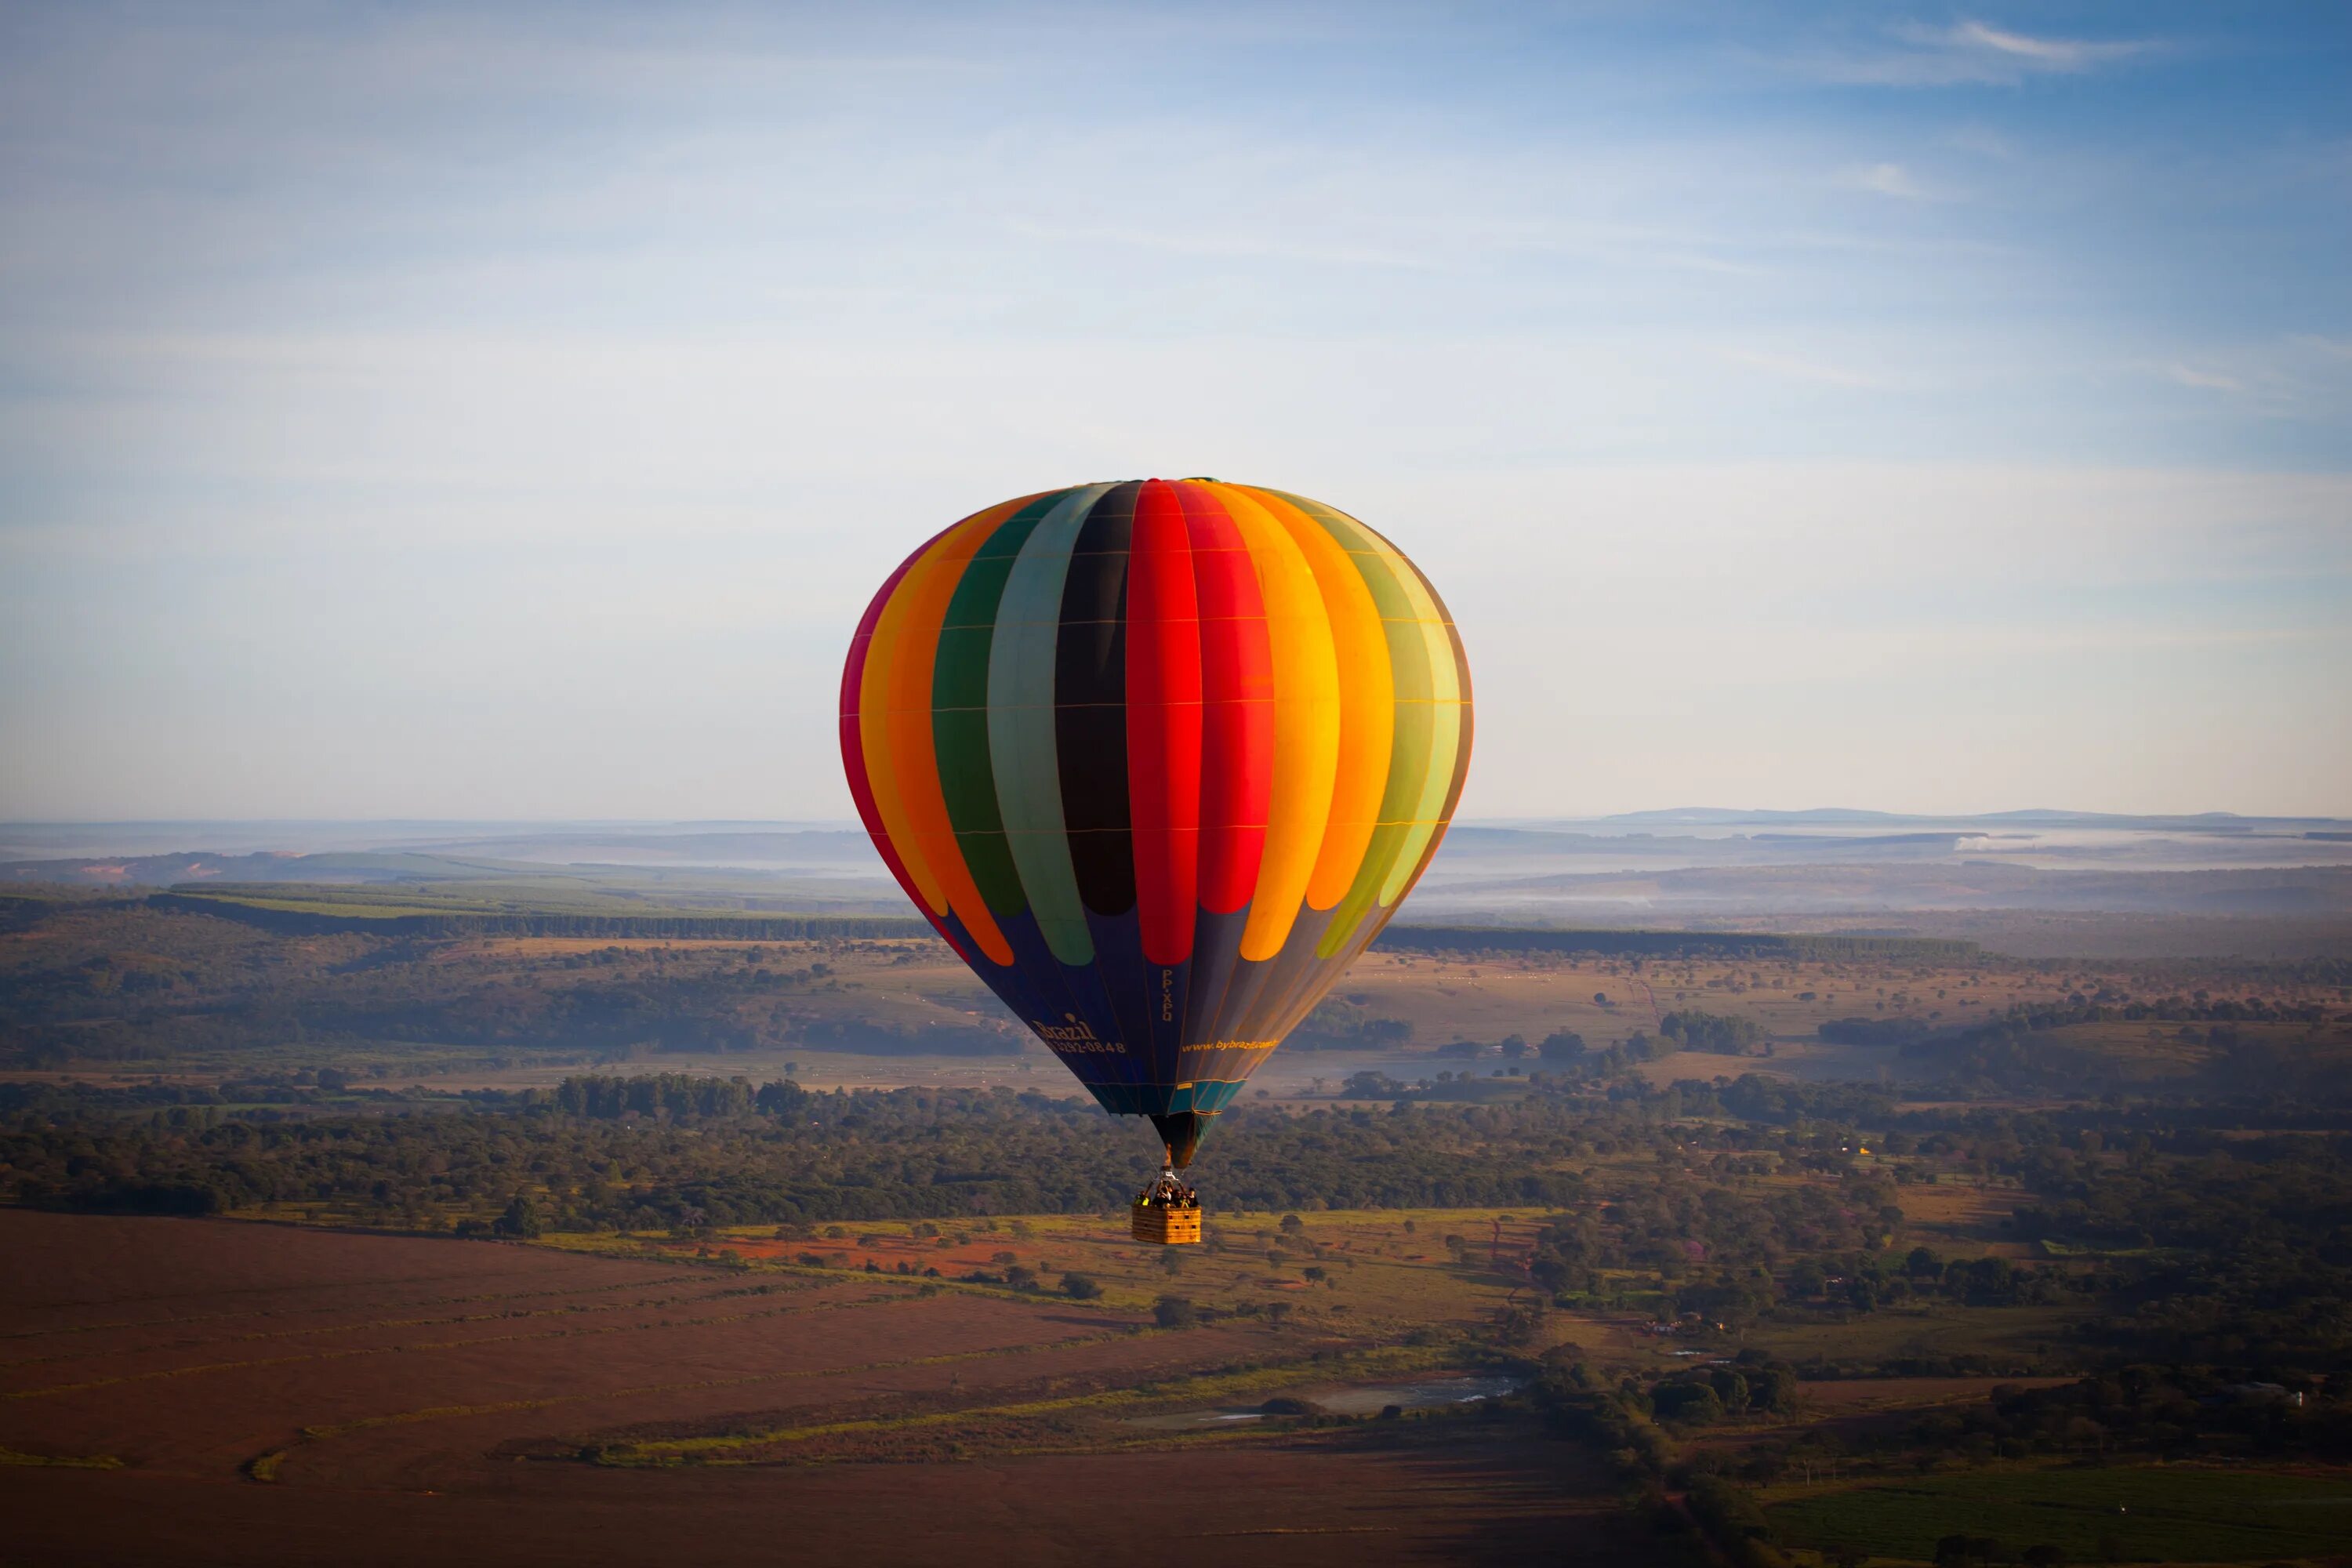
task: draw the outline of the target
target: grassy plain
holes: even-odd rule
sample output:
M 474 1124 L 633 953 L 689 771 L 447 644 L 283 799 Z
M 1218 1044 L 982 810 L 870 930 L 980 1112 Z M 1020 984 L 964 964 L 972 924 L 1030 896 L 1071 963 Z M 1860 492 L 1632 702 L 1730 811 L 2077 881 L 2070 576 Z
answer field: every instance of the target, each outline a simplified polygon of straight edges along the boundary
M 787 1068 L 813 1089 L 1009 1086 L 1065 1090 L 1062 1069 L 940 942 L 927 936 L 809 940 L 276 931 L 197 910 L 100 900 L 68 900 L 0 931 L 0 1068 L 13 1076 L 200 1081 L 337 1067 L 364 1088 L 425 1083 L 444 1089 L 547 1087 L 582 1068 L 619 1065 L 772 1079 Z M 1331 1095 L 1349 1075 L 1370 1068 L 1406 1082 L 1470 1067 L 1445 1047 L 1574 1032 L 1597 1049 L 1661 1030 L 1666 1014 L 1696 1009 L 1752 1021 L 1771 1054 L 1734 1058 L 1677 1053 L 1633 1069 L 1651 1084 L 1742 1073 L 1880 1085 L 1896 1093 L 1931 1075 L 1892 1047 L 1828 1043 L 1817 1032 L 1831 1019 L 1909 1019 L 1939 1029 L 2105 990 L 2147 997 L 2205 988 L 2230 996 L 2254 983 L 2169 962 L 1936 958 L 1882 952 L 1845 958 L 1372 952 L 1357 963 L 1332 997 L 1344 1018 L 1410 1026 L 1405 1044 L 1307 1027 L 1262 1068 L 1250 1092 L 1276 1100 Z M 581 889 L 457 882 L 324 889 L 256 888 L 245 896 L 267 903 L 331 895 L 338 910 L 580 913 Z M 2101 1023 L 2050 1033 L 2046 1043 L 2074 1056 L 2118 1062 L 2152 1087 L 2179 1080 L 2212 1058 L 2210 1046 L 2176 1027 Z M 2259 988 L 2280 1002 L 2343 1005 L 2342 987 L 2270 973 Z M 2301 1033 L 2246 1024 L 2247 1037 L 2294 1047 Z M 593 913 L 652 907 L 598 890 Z M 1483 1079 L 1507 1068 L 1491 1051 L 1473 1069 Z
M 447 1087 L 524 1087 L 551 1083 L 584 1065 L 631 1059 L 672 1069 L 776 1076 L 790 1060 L 811 1087 L 953 1086 L 1043 1077 L 1058 1089 L 1061 1070 L 941 943 L 932 940 L 761 941 L 507 936 L 405 938 L 347 932 L 283 934 L 200 913 L 92 901 L 0 933 L 0 1002 L 16 1041 L 16 1074 L 200 1078 L 337 1065 L 373 1083 L 434 1082 Z M 1481 962 L 1378 952 L 1360 961 L 1338 992 L 1342 1007 L 1412 1026 L 1409 1046 L 1309 1049 L 1304 1038 L 1272 1058 L 1255 1086 L 1278 1097 L 1328 1088 L 1365 1067 L 1416 1078 L 1453 1065 L 1436 1054 L 1445 1044 L 1576 1031 L 1597 1047 L 1659 1028 L 1664 1012 L 1693 1007 L 1753 1017 L 1777 1043 L 1774 1058 L 1656 1064 L 1651 1074 L 1749 1068 L 1811 1077 L 1878 1077 L 1893 1053 L 1822 1045 L 1813 1035 L 1822 1021 L 1860 1014 L 1958 1021 L 2127 977 L 1998 960 L 1952 967 L 1886 960 L 1684 963 L 1530 954 Z M 900 1037 L 888 1052 L 827 1042 L 838 1027 Z M 961 1034 L 962 1055 L 923 1051 L 927 1030 Z M 972 1051 L 973 1032 L 1002 1028 L 1001 1055 Z
M 2014 1552 L 2037 1545 L 2054 1546 L 2070 1562 L 2226 1563 L 2337 1558 L 2352 1533 L 2352 1474 L 2295 1474 L 2178 1465 L 2102 1468 L 2084 1465 L 2009 1469 L 1924 1479 L 1910 1484 L 1845 1489 L 1780 1489 L 1764 1494 L 1769 1519 L 1794 1542 L 1832 1552 L 1843 1547 L 1883 1561 L 1931 1562 L 1939 1539 L 1955 1534 L 1996 1539 Z

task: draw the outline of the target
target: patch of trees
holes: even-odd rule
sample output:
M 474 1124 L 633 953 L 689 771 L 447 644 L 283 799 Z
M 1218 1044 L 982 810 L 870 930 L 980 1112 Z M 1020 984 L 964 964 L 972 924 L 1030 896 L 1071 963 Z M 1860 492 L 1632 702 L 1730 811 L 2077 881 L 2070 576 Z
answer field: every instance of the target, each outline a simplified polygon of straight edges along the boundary
M 1588 1082 L 1617 1079 L 1641 1064 L 1672 1056 L 1681 1048 L 1680 1040 L 1653 1036 L 1637 1029 L 1622 1040 L 1595 1050 L 1578 1032 L 1562 1030 L 1548 1036 L 1537 1047 L 1537 1057 L 1557 1079 L 1569 1082 Z
M 14 883 L 0 883 L 0 933 L 29 929 L 59 915 L 103 910 L 121 911 L 144 900 L 126 898 L 111 889 L 22 879 Z
M 1884 1091 L 1856 1082 L 1815 1083 L 1744 1074 L 1726 1086 L 1678 1085 L 1689 1104 L 1702 1095 L 1711 1095 L 1723 1112 L 1745 1121 L 1784 1126 L 1811 1121 L 1824 1121 L 1850 1126 L 1882 1122 L 1893 1113 L 1893 1101 Z
M 1691 1477 L 1685 1496 L 1693 1516 L 1706 1532 L 1733 1562 L 1744 1568 L 1769 1568 L 1789 1560 L 1769 1547 L 1773 1535 L 1763 1510 L 1751 1495 L 1711 1474 L 1703 1473 Z
M 1885 1026 L 1909 1026 L 1915 1034 L 1899 1047 L 1902 1058 L 1947 1075 L 1934 1091 L 1950 1094 L 2098 1094 L 2119 1089 L 2156 1087 L 2177 1096 L 2289 1094 L 2336 1100 L 2352 1099 L 2352 1040 L 2321 1004 L 2210 996 L 2201 993 L 2143 1002 L 2105 994 L 2047 1005 L 2013 1007 L 2000 1017 L 1961 1028 L 1932 1030 L 1916 1020 L 1885 1020 Z M 2172 1040 L 2201 1049 L 2201 1065 L 2167 1078 L 2153 1077 L 2149 1062 L 2100 1043 L 2065 1038 L 2058 1033 L 2079 1026 L 2115 1023 L 2169 1026 Z M 2294 1026 L 2301 1033 L 2285 1035 L 2280 1026 Z
M 2139 1364 L 2120 1367 L 2071 1384 L 2038 1389 L 1996 1388 L 1982 1404 L 1926 1416 L 1906 1434 L 1914 1443 L 1988 1459 L 2037 1455 L 2141 1453 L 2176 1458 L 2284 1457 L 2339 1461 L 2352 1458 L 2352 1373 L 2281 1372 L 2284 1382 L 2259 1375 L 2246 1366 Z
M 1738 1056 L 1753 1054 L 1762 1039 L 1762 1030 L 1752 1019 L 1693 1009 L 1665 1013 L 1661 1020 L 1660 1034 L 1688 1050 Z
M 1787 1415 L 1794 1413 L 1798 1385 L 1793 1369 L 1751 1352 L 1748 1360 L 1676 1373 L 1653 1385 L 1647 1397 L 1657 1417 L 1687 1426 L 1702 1426 L 1753 1415 Z
M 809 1093 L 795 1086 L 653 1074 L 641 1080 L 589 1076 L 489 1107 L 363 1116 L 320 1110 L 269 1121 L 244 1112 L 198 1126 L 184 1112 L 19 1115 L 0 1131 L 0 1200 L 80 1209 L 210 1212 L 282 1203 L 323 1203 L 366 1223 L 443 1229 L 460 1217 L 487 1226 L 521 1197 L 555 1229 L 664 1228 L 1120 1209 L 1149 1163 L 1136 1128 L 1081 1101 L 1001 1090 L 908 1090 Z M 1202 1171 L 1223 1201 L 1249 1208 L 1557 1205 L 1582 1188 L 1553 1158 L 1582 1121 L 1559 1106 L 1533 1105 L 1380 1114 L 1286 1114 L 1245 1108 L 1226 1113 Z
M 1945 1261 L 1922 1247 L 1903 1257 L 1891 1253 L 1857 1253 L 1836 1264 L 1836 1272 L 1818 1258 L 1802 1259 L 1790 1271 L 1784 1285 L 1784 1300 L 1864 1313 L 1920 1299 L 1939 1298 L 1977 1308 L 2052 1304 L 2084 1281 L 2043 1266 L 2018 1266 L 1998 1256 Z
M 99 1087 L 68 1082 L 9 1080 L 0 1082 L 0 1116 L 41 1116 L 75 1114 L 103 1110 L 154 1110 L 159 1108 L 218 1106 L 227 1101 L 222 1090 L 205 1086 L 162 1082 Z
M 1836 1187 L 1811 1184 L 1745 1192 L 1695 1181 L 1667 1182 L 1621 1194 L 1600 1208 L 1555 1215 L 1545 1222 L 1527 1267 L 1529 1278 L 1564 1306 L 1617 1289 L 1612 1279 L 1631 1271 L 1658 1279 L 1681 1312 L 1736 1324 L 1750 1321 L 1778 1301 L 1819 1296 L 1826 1274 L 1815 1264 L 1809 1284 L 1802 1260 L 1818 1253 L 1857 1258 L 1871 1253 L 1884 1226 L 1878 1212 L 1894 1196 L 1891 1184 L 1860 1175 Z
M 1529 1398 L 1550 1429 L 1609 1455 L 1627 1480 L 1654 1488 L 1670 1467 L 1672 1448 L 1664 1434 L 1649 1418 L 1635 1388 L 1612 1386 L 1601 1380 L 1580 1358 L 1549 1361 L 1529 1388 Z
M 1581 1034 L 1572 1030 L 1559 1030 L 1548 1035 L 1538 1046 L 1538 1058 L 1548 1064 L 1565 1065 L 1581 1061 L 1590 1048 Z
M 807 1102 L 807 1092 L 795 1084 L 779 1080 L 754 1090 L 746 1079 L 663 1073 L 656 1074 L 567 1077 L 551 1096 L 554 1110 L 568 1116 L 612 1120 L 632 1115 L 699 1119 L 741 1117 L 757 1110 L 767 1115 L 789 1114 Z
M 1346 997 L 1328 997 L 1316 1006 L 1284 1042 L 1286 1049 L 1331 1049 L 1398 1048 L 1411 1043 L 1414 1027 L 1409 1021 L 1373 1014 L 1362 1004 Z

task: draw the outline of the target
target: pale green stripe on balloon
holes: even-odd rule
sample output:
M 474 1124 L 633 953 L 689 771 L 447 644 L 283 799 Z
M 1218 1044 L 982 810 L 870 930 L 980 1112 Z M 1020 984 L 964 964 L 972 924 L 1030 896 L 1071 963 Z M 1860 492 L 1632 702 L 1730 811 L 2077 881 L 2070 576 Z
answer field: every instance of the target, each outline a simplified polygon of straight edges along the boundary
M 1317 949 L 1328 957 L 1344 949 L 1374 907 L 1387 908 L 1400 896 L 1436 829 L 1460 748 L 1462 686 L 1444 608 L 1402 552 L 1352 518 L 1312 499 L 1278 492 L 1331 533 L 1359 570 L 1379 607 L 1389 641 L 1395 683 L 1395 736 L 1376 828 L 1356 875 Z
M 1433 736 L 1423 795 L 1379 894 L 1378 901 L 1382 908 L 1392 904 L 1400 898 L 1431 838 L 1441 825 L 1440 818 L 1459 752 L 1461 704 L 1455 703 L 1432 703 Z
M 1065 964 L 1088 964 L 1095 955 L 1070 854 L 1060 788 L 1055 703 L 1055 658 L 1063 590 L 1073 545 L 1094 502 L 1113 487 L 1103 483 L 1076 489 L 1041 520 L 1016 556 L 999 605 L 991 650 L 987 696 L 991 760 L 1008 847 L 1047 948 Z
M 1370 909 L 1410 838 L 1412 812 L 1423 796 L 1433 748 L 1432 673 L 1427 641 L 1418 622 L 1384 616 L 1382 624 L 1389 646 L 1395 696 L 1393 740 L 1375 828 L 1355 876 L 1318 946 L 1318 956 L 1328 957 L 1343 949 Z M 1373 551 L 1350 549 L 1349 556 L 1382 607 L 1411 608 L 1409 596 L 1390 561 Z M 1346 545 L 1351 531 L 1335 528 L 1328 517 L 1318 517 Z
M 1459 752 L 1463 689 L 1454 645 L 1442 607 L 1414 566 L 1401 555 L 1394 556 L 1395 573 L 1417 613 L 1412 626 L 1424 639 L 1431 735 L 1426 766 L 1416 798 L 1409 809 L 1410 828 L 1401 850 L 1384 879 L 1377 900 L 1384 908 L 1397 901 L 1439 825 Z

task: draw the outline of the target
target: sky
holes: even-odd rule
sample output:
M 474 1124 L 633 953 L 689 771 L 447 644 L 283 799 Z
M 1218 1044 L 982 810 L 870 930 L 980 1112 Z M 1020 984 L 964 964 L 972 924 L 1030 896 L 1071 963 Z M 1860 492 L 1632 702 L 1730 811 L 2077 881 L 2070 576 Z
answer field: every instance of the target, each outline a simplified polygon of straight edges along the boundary
M 1204 474 L 1308 493 L 1365 519 L 1423 566 L 1462 626 L 1480 713 L 1465 816 L 1580 816 L 1680 805 L 2352 814 L 2352 9 L 2329 5 L 124 5 L 19 2 L 0 9 L 0 818 L 846 818 L 833 721 L 838 668 L 859 611 L 894 564 L 940 526 L 1003 498 L 1088 479 Z

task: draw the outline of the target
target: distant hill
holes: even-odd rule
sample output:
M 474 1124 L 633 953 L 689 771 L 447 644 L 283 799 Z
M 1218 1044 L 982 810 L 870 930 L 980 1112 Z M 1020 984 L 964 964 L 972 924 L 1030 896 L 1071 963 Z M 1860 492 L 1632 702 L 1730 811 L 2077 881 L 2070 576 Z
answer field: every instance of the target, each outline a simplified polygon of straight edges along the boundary
M 1542 873 L 1457 879 L 1426 888 L 1415 898 L 1414 910 L 1455 918 L 1475 908 L 1575 918 L 1607 910 L 1654 917 L 1802 915 L 1836 912 L 2007 909 L 2162 914 L 2352 917 L 2352 867 L 2338 866 L 2177 871 L 2050 869 L 1969 859 L 1903 864 L 1879 859 L 1818 865 L 1685 867 L 1654 870 Z
M 2019 811 L 1984 811 L 1958 816 L 1923 816 L 1888 811 L 1863 811 L 1846 806 L 1815 806 L 1808 811 L 1748 811 L 1719 806 L 1675 806 L 1664 811 L 1623 811 L 1593 818 L 1538 818 L 1523 824 L 1528 827 L 2092 827 L 2107 832 L 2254 832 L 2258 830 L 2308 830 L 2312 827 L 2347 827 L 2352 824 L 2330 816 L 2239 816 L 2236 811 L 2197 811 L 2180 816 L 2136 816 L 2112 811 L 2054 811 L 2044 805 Z
M 0 865 L 0 878 L 10 881 L 83 886 L 164 887 L 190 883 L 331 882 L 335 883 L 431 882 L 492 878 L 509 874 L 510 868 L 489 863 L 468 864 L 430 855 L 343 853 L 310 855 L 273 852 L 224 855 L 201 850 L 169 854 L 114 857 L 100 856 L 14 861 Z
M 2117 831 L 2235 833 L 2258 830 L 2340 828 L 2352 825 L 2342 819 L 2321 817 L 2263 817 L 2221 812 L 2178 815 L 2135 815 L 2037 808 L 1948 816 L 1906 814 L 1835 807 L 1787 810 L 1685 807 L 1618 814 L 1590 819 L 1564 818 L 1533 821 L 1527 826 L 1568 827 L 1594 826 L 1734 827 L 1796 825 L 1895 827 L 2073 827 Z

